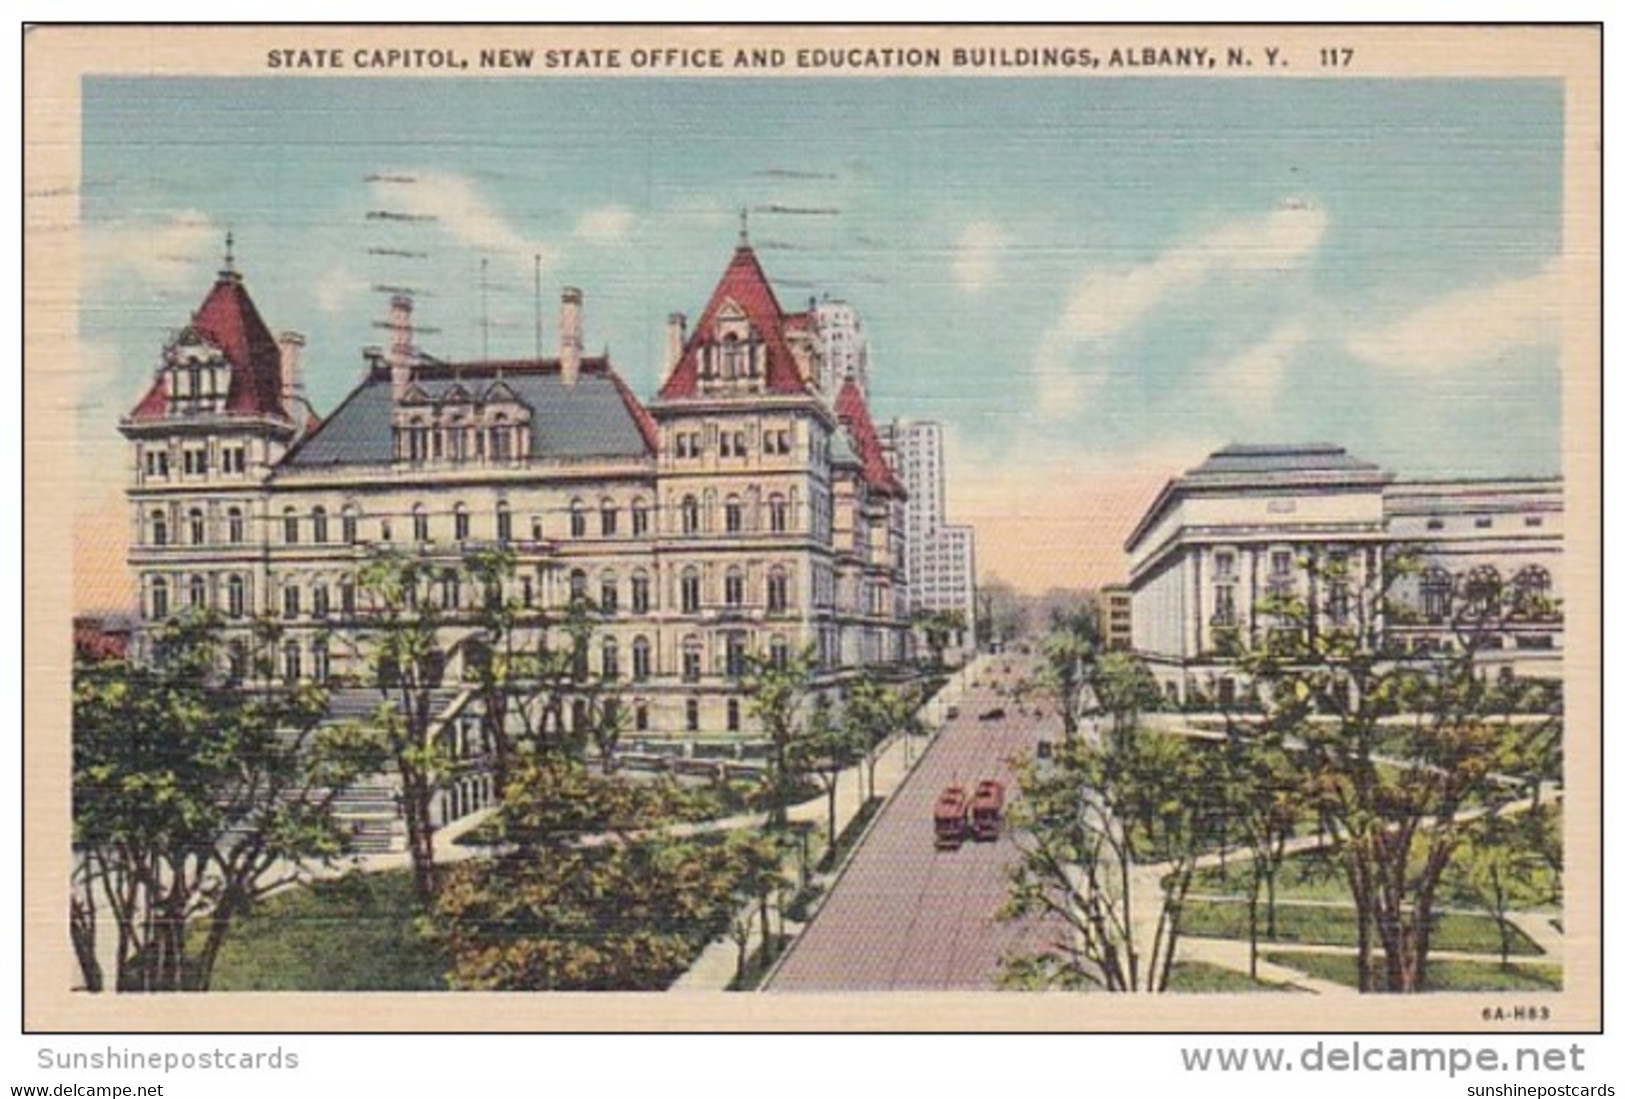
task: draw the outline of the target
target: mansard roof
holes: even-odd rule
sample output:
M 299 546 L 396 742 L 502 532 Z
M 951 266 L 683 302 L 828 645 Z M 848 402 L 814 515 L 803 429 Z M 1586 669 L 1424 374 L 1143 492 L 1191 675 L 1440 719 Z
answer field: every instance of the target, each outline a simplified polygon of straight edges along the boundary
M 766 350 L 765 391 L 774 394 L 804 394 L 810 391 L 785 340 L 786 317 L 751 247 L 742 240 L 685 345 L 682 355 L 658 394 L 662 400 L 692 398 L 700 395 L 699 376 L 699 348 L 717 341 L 717 319 L 732 305 L 742 312 L 762 340 Z
M 558 360 L 526 360 L 420 364 L 414 367 L 412 386 L 436 403 L 457 388 L 487 393 L 486 382 L 500 377 L 500 400 L 516 399 L 531 409 L 530 456 L 537 459 L 640 458 L 655 453 L 657 438 L 655 424 L 605 358 L 585 358 L 575 384 L 565 384 Z M 374 370 L 317 429 L 286 456 L 280 468 L 307 469 L 352 465 L 386 465 L 394 461 L 394 399 L 388 366 Z

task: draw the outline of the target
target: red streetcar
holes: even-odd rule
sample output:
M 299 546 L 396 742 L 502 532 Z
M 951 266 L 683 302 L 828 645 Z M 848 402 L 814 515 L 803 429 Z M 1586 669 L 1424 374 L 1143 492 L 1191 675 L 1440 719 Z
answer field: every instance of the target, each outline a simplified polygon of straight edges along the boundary
M 977 840 L 998 840 L 1001 831 L 1004 802 L 1004 788 L 1001 782 L 983 779 L 977 786 L 969 807 L 969 827 L 972 837 Z
M 966 835 L 968 802 L 965 789 L 957 784 L 946 788 L 938 797 L 934 810 L 935 846 L 939 849 L 957 849 L 963 842 Z

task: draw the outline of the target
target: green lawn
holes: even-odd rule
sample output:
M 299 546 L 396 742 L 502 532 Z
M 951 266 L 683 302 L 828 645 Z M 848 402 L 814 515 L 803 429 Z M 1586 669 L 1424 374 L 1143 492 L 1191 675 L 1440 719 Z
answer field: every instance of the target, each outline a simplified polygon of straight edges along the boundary
M 224 991 L 412 991 L 445 989 L 446 961 L 415 932 L 416 910 L 409 871 L 353 875 L 289 889 L 264 901 L 252 916 L 235 926 L 224 943 L 215 970 L 212 988 Z
M 1310 905 L 1277 904 L 1277 941 L 1352 947 L 1357 944 L 1357 929 L 1352 908 Z M 1180 933 L 1189 936 L 1245 940 L 1248 935 L 1248 911 L 1246 903 L 1193 900 L 1186 902 L 1181 915 Z M 1488 916 L 1451 913 L 1438 916 L 1430 946 L 1435 950 L 1499 954 L 1500 938 L 1495 921 Z M 1539 947 L 1514 926 L 1509 943 L 1513 955 L 1541 955 Z M 1260 904 L 1259 922 L 1261 939 L 1264 932 L 1265 913 Z
M 1169 991 L 1195 993 L 1276 991 L 1281 992 L 1301 991 L 1289 985 L 1252 979 L 1245 973 L 1209 963 L 1197 961 L 1176 962 L 1170 975 Z
M 1514 963 L 1505 971 L 1495 962 L 1437 960 L 1427 963 L 1427 988 L 1431 991 L 1552 991 L 1562 989 L 1562 972 L 1559 966 L 1534 963 Z M 1313 977 L 1353 987 L 1358 987 L 1356 964 L 1353 955 L 1281 951 L 1270 951 L 1263 956 L 1270 962 L 1301 971 Z

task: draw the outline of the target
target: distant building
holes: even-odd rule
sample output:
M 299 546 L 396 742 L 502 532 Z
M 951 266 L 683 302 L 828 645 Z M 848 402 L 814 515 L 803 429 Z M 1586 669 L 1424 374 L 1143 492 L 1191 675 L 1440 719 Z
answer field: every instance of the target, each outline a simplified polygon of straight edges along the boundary
M 1204 697 L 1222 705 L 1234 699 L 1238 688 L 1231 661 L 1223 655 L 1228 639 L 1255 643 L 1273 624 L 1259 604 L 1272 595 L 1307 599 L 1316 628 L 1334 629 L 1356 624 L 1352 616 L 1375 613 L 1356 593 L 1379 586 L 1386 562 L 1399 547 L 1414 548 L 1422 559 L 1421 572 L 1392 582 L 1394 610 L 1374 625 L 1391 641 L 1415 652 L 1456 646 L 1451 616 L 1467 593 L 1492 589 L 1519 606 L 1556 608 L 1561 595 L 1562 485 L 1557 477 L 1404 481 L 1334 445 L 1228 446 L 1166 485 L 1128 537 L 1133 646 L 1173 700 Z M 1507 615 L 1503 627 L 1487 638 L 1476 656 L 1486 675 L 1557 677 L 1561 668 L 1562 613 L 1558 608 Z
M 1133 594 L 1126 585 L 1104 585 L 1097 595 L 1097 611 L 1102 644 L 1107 651 L 1127 651 L 1133 649 L 1132 612 Z
M 819 343 L 818 384 L 822 391 L 833 398 L 848 381 L 853 382 L 866 400 L 869 394 L 869 345 L 867 336 L 855 309 L 847 302 L 826 297 L 814 302 L 809 310 Z
M 883 439 L 909 496 L 906 511 L 907 563 L 907 586 L 913 611 L 958 611 L 965 617 L 966 635 L 960 646 L 973 643 L 977 614 L 975 556 L 975 536 L 972 527 L 948 525 L 946 513 L 946 474 L 942 426 L 937 422 L 898 420 L 883 428 Z

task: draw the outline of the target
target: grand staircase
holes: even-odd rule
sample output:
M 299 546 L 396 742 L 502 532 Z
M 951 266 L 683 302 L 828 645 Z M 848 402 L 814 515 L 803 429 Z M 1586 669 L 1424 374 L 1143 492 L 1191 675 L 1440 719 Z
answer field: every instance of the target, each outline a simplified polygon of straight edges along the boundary
M 406 834 L 398 803 L 396 781 L 392 770 L 360 779 L 343 790 L 334 801 L 334 815 L 347 833 L 351 852 L 355 854 L 379 854 L 404 850 Z M 368 720 L 376 713 L 383 699 L 375 688 L 333 690 L 323 724 L 334 725 Z M 431 709 L 439 722 L 455 717 L 467 703 L 469 692 L 455 688 L 439 688 L 430 692 Z

